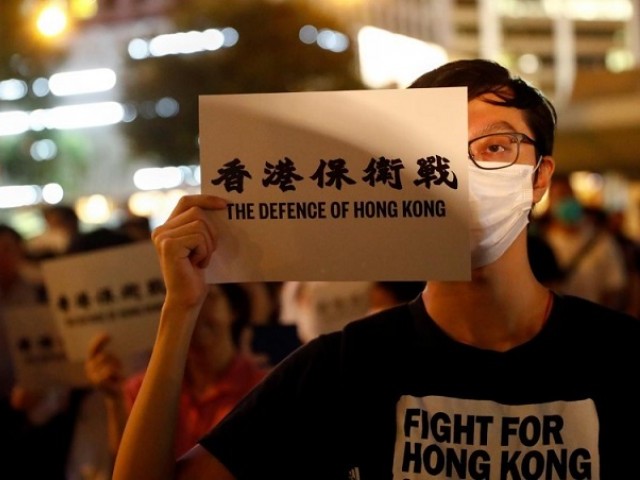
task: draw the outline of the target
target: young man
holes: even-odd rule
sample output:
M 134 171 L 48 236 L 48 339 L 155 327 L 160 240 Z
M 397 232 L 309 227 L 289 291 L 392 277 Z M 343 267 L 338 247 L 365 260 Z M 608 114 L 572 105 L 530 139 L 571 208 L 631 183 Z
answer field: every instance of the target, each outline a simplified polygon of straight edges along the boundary
M 640 322 L 579 298 L 556 296 L 534 278 L 527 258 L 526 229 L 530 207 L 544 196 L 554 169 L 552 154 L 556 111 L 540 93 L 498 65 L 481 59 L 451 62 L 419 78 L 412 87 L 468 86 L 468 107 L 472 280 L 467 282 L 430 281 L 420 298 L 311 341 L 283 362 L 231 414 L 176 463 L 171 454 L 178 395 L 191 333 L 207 290 L 203 270 L 214 254 L 217 238 L 206 211 L 224 208 L 224 200 L 204 195 L 183 197 L 166 223 L 154 231 L 153 235 L 168 288 L 156 344 L 142 389 L 130 416 L 116 461 L 115 479 L 165 478 L 214 479 L 274 478 L 281 479 L 616 479 L 636 476 L 640 425 L 634 381 L 640 360 Z

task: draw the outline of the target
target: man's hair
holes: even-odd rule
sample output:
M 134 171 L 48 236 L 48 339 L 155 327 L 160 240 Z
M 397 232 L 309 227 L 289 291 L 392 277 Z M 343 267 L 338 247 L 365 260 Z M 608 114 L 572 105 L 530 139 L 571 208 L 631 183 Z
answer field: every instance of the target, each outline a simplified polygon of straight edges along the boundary
M 464 59 L 450 62 L 422 75 L 415 80 L 408 88 L 442 87 L 468 87 L 468 101 L 488 93 L 496 95 L 501 101 L 490 102 L 500 106 L 512 107 L 523 110 L 525 120 L 532 131 L 536 142 L 536 148 L 539 155 L 551 155 L 553 151 L 557 115 L 554 106 L 540 91 L 519 77 L 512 75 L 507 69 L 493 61 L 481 59 Z

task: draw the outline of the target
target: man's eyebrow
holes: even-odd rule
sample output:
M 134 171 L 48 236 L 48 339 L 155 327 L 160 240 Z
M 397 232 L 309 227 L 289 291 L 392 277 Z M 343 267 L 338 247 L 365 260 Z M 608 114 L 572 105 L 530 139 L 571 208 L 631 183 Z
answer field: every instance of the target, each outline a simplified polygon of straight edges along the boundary
M 516 132 L 515 127 L 511 123 L 504 121 L 492 123 L 483 127 L 478 133 L 481 135 L 489 134 L 499 132 Z

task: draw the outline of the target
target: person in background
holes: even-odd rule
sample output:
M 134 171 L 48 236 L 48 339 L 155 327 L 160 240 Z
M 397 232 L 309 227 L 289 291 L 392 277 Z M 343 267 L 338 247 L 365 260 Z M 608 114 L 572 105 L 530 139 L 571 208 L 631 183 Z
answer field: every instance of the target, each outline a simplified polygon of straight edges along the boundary
M 534 275 L 538 281 L 553 290 L 557 290 L 563 279 L 563 273 L 558 263 L 555 253 L 550 245 L 542 235 L 535 231 L 529 231 L 527 241 L 527 249 L 529 261 Z
M 46 299 L 46 292 L 43 285 L 39 282 L 34 282 L 32 278 L 24 273 L 28 262 L 26 252 L 26 242 L 23 236 L 14 228 L 5 224 L 0 224 L 0 395 L 5 403 L 8 399 L 15 380 L 7 340 L 7 335 L 4 323 L 6 321 L 2 315 L 2 309 L 8 307 L 43 303 Z
M 7 328 L 5 324 L 8 320 L 4 314 L 7 308 L 33 305 L 46 302 L 46 292 L 43 285 L 39 282 L 35 282 L 31 276 L 24 273 L 28 262 L 26 252 L 26 241 L 22 234 L 8 224 L 0 224 L 0 461 L 5 471 L 14 468 L 19 472 L 21 467 L 19 459 L 22 452 L 22 439 L 30 424 L 27 412 L 14 407 L 11 396 L 16 380 L 14 368 L 10 353 L 10 348 Z M 31 413 L 34 418 L 44 421 L 51 417 L 48 409 L 43 408 L 37 411 L 32 409 Z
M 627 283 L 625 291 L 622 295 L 623 301 L 621 308 L 628 313 L 640 319 L 640 244 L 635 240 L 624 229 L 625 211 L 621 209 L 605 212 L 604 224 L 620 247 L 624 258 L 624 262 L 627 272 Z
M 6 308 L 36 305 L 46 301 L 46 290 L 43 284 L 34 280 L 32 275 L 24 272 L 29 270 L 29 261 L 27 255 L 26 240 L 18 231 L 4 223 L 0 228 L 0 387 L 1 391 L 0 408 L 0 426 L 1 436 L 0 447 L 3 469 L 15 472 L 18 478 L 50 478 L 51 480 L 64 479 L 64 462 L 71 430 L 72 420 L 70 413 L 76 398 L 70 398 L 65 388 L 53 388 L 45 390 L 26 390 L 18 384 L 10 354 L 9 340 L 4 321 L 3 312 Z M 32 450 L 42 451 L 36 463 L 29 457 Z
M 172 439 L 178 417 L 180 382 L 185 372 L 189 340 L 208 290 L 204 275 L 219 242 L 210 213 L 228 208 L 225 199 L 208 195 L 184 195 L 164 224 L 155 229 L 152 236 L 159 257 L 167 289 L 156 340 L 144 381 L 126 425 L 115 464 L 113 480 L 164 479 L 314 479 L 531 478 L 596 478 L 607 480 L 634 477 L 640 445 L 640 419 L 635 381 L 640 363 L 640 321 L 582 297 L 556 295 L 534 277 L 527 255 L 527 227 L 531 207 L 544 197 L 556 165 L 552 154 L 557 113 L 550 102 L 536 89 L 495 62 L 479 59 L 452 61 L 419 77 L 409 88 L 466 87 L 468 99 L 468 153 L 471 275 L 468 281 L 429 280 L 427 289 L 415 300 L 349 323 L 342 330 L 315 337 L 276 366 L 258 386 L 176 463 Z M 425 255 L 420 249 L 407 249 L 407 255 Z
M 290 353 L 301 344 L 306 343 L 320 335 L 340 330 L 349 323 L 368 313 L 374 313 L 414 299 L 424 290 L 426 282 L 416 281 L 380 281 L 372 282 L 319 281 L 315 282 L 284 282 L 280 291 L 280 311 L 282 326 L 294 326 L 298 342 L 288 342 L 289 347 L 286 353 Z
M 242 333 L 248 324 L 250 308 L 249 297 L 244 287 L 238 284 L 221 284 L 210 286 L 196 322 L 188 350 L 184 377 L 179 395 L 178 422 L 175 431 L 174 449 L 176 458 L 183 454 L 207 431 L 224 417 L 240 399 L 266 375 L 266 371 L 239 350 L 239 343 Z M 115 455 L 130 410 L 140 390 L 146 373 L 140 372 L 126 379 L 123 374 L 122 361 L 108 350 L 109 337 L 104 333 L 95 338 L 89 349 L 90 354 L 86 364 L 87 376 L 96 389 L 102 392 L 107 410 L 109 429 L 109 443 L 111 452 Z
M 295 327 L 300 343 L 306 343 L 320 335 L 339 330 L 352 321 L 363 316 L 369 310 L 371 282 L 361 281 L 306 281 L 304 282 L 292 282 L 281 291 L 283 309 L 283 313 Z
M 41 282 L 34 282 L 29 276 L 24 274 L 28 261 L 27 257 L 26 242 L 23 236 L 14 228 L 5 224 L 0 224 L 0 308 L 4 305 L 10 305 L 31 304 L 41 302 L 46 299 L 46 293 Z
M 89 252 L 129 244 L 137 240 L 126 232 L 119 229 L 101 226 L 89 231 L 77 235 L 70 241 L 66 251 L 63 254 L 70 255 Z
M 151 236 L 151 230 L 150 221 L 148 217 L 141 216 L 130 214 L 119 226 L 118 230 L 134 240 L 150 240 Z
M 72 389 L 69 395 L 80 398 L 75 408 L 73 431 L 66 458 L 66 480 L 107 480 L 111 478 L 113 463 L 113 455 L 108 444 L 108 433 L 109 425 L 104 401 L 101 393 L 92 388 Z M 86 254 L 92 252 L 131 244 L 139 239 L 126 229 L 113 227 L 99 226 L 92 230 L 80 233 L 72 238 L 64 255 Z M 138 362 L 145 365 L 149 354 L 145 353 Z
M 426 282 L 422 281 L 377 281 L 372 283 L 369 296 L 370 298 L 369 313 L 375 313 L 400 304 L 409 302 L 419 296 L 426 286 Z
M 249 326 L 244 331 L 240 342 L 242 351 L 253 358 L 258 363 L 268 370 L 272 368 L 300 345 L 296 327 L 293 321 L 284 323 L 282 317 L 283 301 L 288 304 L 283 295 L 283 289 L 287 282 L 245 282 L 240 284 L 248 291 L 251 301 L 251 310 Z
M 276 282 L 245 282 L 240 285 L 247 291 L 250 300 L 249 325 L 272 325 L 278 323 L 279 308 L 278 297 L 280 284 Z
M 100 432 L 106 432 L 105 415 L 103 404 L 98 402 L 90 389 L 60 386 L 50 387 L 46 389 L 28 389 L 15 382 L 11 392 L 11 406 L 25 416 L 19 437 L 20 450 L 17 456 L 24 478 L 43 478 L 73 480 L 109 480 L 114 459 L 109 454 L 106 442 L 101 442 Z M 118 230 L 106 227 L 99 227 L 87 232 L 80 232 L 69 237 L 65 250 L 59 252 L 49 251 L 48 257 L 40 258 L 40 261 L 63 256 L 88 252 L 131 243 L 132 239 Z M 37 462 L 29 461 L 28 455 L 33 447 L 47 453 Z M 69 210 L 62 208 L 54 210 L 58 213 Z
M 80 222 L 76 212 L 72 206 L 59 204 L 43 207 L 42 214 L 45 224 L 45 230 L 40 234 L 30 239 L 27 243 L 27 248 L 30 258 L 36 261 L 54 257 L 64 253 L 68 250 L 71 242 L 80 232 Z
M 555 177 L 549 189 L 549 218 L 546 224 L 544 237 L 553 250 L 561 270 L 563 277 L 556 287 L 559 293 L 574 295 L 596 302 L 614 309 L 623 310 L 625 288 L 627 284 L 627 276 L 622 251 L 611 234 L 597 216 L 590 215 L 575 195 L 568 175 Z

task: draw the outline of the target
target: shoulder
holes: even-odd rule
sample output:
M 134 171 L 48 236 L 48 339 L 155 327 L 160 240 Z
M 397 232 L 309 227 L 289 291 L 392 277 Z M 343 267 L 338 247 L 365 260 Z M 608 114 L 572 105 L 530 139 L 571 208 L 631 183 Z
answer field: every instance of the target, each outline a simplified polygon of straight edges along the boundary
M 389 342 L 390 338 L 411 334 L 414 325 L 412 307 L 415 302 L 406 303 L 381 311 L 359 320 L 349 323 L 343 330 L 343 335 L 345 340 L 349 340 L 358 341 L 362 339 L 369 341 L 380 341 Z
M 399 361 L 410 347 L 416 337 L 415 318 L 412 311 L 411 302 L 387 309 L 351 322 L 340 331 L 322 335 L 299 348 L 300 352 L 301 363 L 307 365 L 314 364 L 326 372 L 331 372 L 342 375 L 352 370 L 387 368 Z
M 598 323 L 607 319 L 616 319 L 626 324 L 635 325 L 640 326 L 640 321 L 627 314 L 605 306 L 593 301 L 573 295 L 557 294 L 556 292 L 554 302 L 555 302 L 554 309 L 563 315 L 571 318 L 575 318 L 580 314 L 584 320 Z
M 611 341 L 616 343 L 627 342 L 638 344 L 640 340 L 640 320 L 630 315 L 607 307 L 586 299 L 570 295 L 555 295 L 554 314 L 558 316 L 559 322 L 570 329 L 575 339 L 586 339 L 590 337 L 594 340 L 602 343 Z
M 413 316 L 410 306 L 412 302 L 386 309 L 350 322 L 346 325 L 340 331 L 322 335 L 310 342 L 317 348 L 337 348 L 349 344 L 365 342 L 369 343 L 378 341 L 389 342 L 390 337 L 400 336 L 409 334 L 413 324 Z
M 352 321 L 338 331 L 320 335 L 307 343 L 302 345 L 283 362 L 288 363 L 301 359 L 303 363 L 308 361 L 310 357 L 322 357 L 324 361 L 330 358 L 344 357 L 346 351 L 359 351 L 363 349 L 376 349 L 383 345 L 386 351 L 394 345 L 393 339 L 405 338 L 411 335 L 413 324 L 413 315 L 410 307 L 411 303 L 403 304 Z

